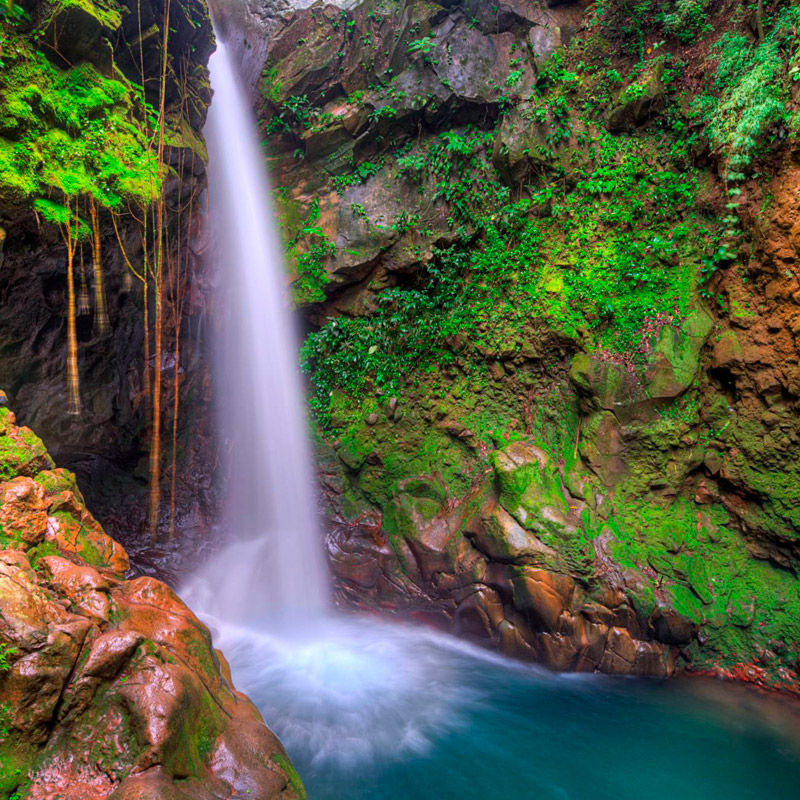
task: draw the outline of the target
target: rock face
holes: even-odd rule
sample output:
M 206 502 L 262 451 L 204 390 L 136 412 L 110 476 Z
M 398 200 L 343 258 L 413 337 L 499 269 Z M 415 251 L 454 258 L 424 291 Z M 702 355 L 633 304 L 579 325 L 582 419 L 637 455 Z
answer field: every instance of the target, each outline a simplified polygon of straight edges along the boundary
M 209 631 L 167 586 L 147 576 L 125 581 L 128 559 L 122 547 L 107 536 L 87 510 L 73 475 L 54 466 L 42 444 L 29 429 L 16 426 L 13 412 L 0 408 L 0 443 L 4 448 L 0 548 L 0 798 L 24 797 L 40 800 L 70 798 L 174 800 L 229 797 L 298 798 L 306 796 L 288 758 L 252 703 L 234 689 L 222 656 L 213 650 Z
M 664 591 L 652 597 L 650 607 L 641 606 L 640 594 L 648 582 L 647 576 L 615 564 L 609 554 L 614 536 L 606 530 L 591 543 L 585 538 L 580 519 L 587 506 L 561 486 L 558 470 L 544 451 L 518 441 L 493 453 L 493 467 L 458 504 L 448 502 L 441 483 L 434 477 L 416 479 L 399 488 L 393 509 L 382 519 L 376 515 L 349 525 L 343 521 L 333 527 L 329 544 L 331 559 L 344 601 L 351 603 L 371 603 L 427 622 L 515 656 L 546 664 L 556 669 L 659 676 L 672 675 L 680 645 L 687 645 L 694 635 L 684 638 L 663 621 L 670 600 Z
M 209 13 L 203 0 L 172 2 L 165 104 L 169 128 L 165 156 L 172 170 L 166 184 L 166 219 L 171 243 L 180 242 L 182 315 L 164 314 L 162 364 L 153 363 L 154 280 L 149 281 L 150 362 L 145 368 L 143 284 L 125 260 L 142 276 L 145 256 L 140 225 L 128 211 L 137 208 L 124 200 L 113 211 L 124 255 L 108 208 L 99 208 L 99 240 L 110 331 L 103 330 L 94 320 L 96 283 L 92 264 L 93 244 L 87 240 L 76 255 L 76 287 L 80 297 L 76 325 L 82 409 L 79 417 L 66 413 L 67 270 L 65 248 L 57 229 L 34 213 L 33 202 L 43 196 L 58 202 L 60 173 L 46 186 L 47 168 L 39 168 L 42 185 L 24 184 L 7 165 L 19 164 L 57 136 L 74 143 L 101 119 L 113 120 L 98 135 L 103 142 L 116 130 L 139 126 L 145 113 L 135 87 L 145 83 L 149 106 L 157 108 L 165 4 L 158 2 L 43 2 L 28 0 L 21 3 L 31 17 L 8 26 L 0 82 L 0 223 L 4 239 L 0 280 L 0 337 L 4 343 L 0 376 L 20 419 L 38 431 L 56 460 L 76 473 L 95 511 L 113 533 L 126 541 L 140 569 L 152 573 L 162 553 L 140 554 L 147 517 L 147 463 L 151 428 L 143 371 L 162 371 L 164 426 L 170 438 L 176 368 L 179 400 L 176 495 L 181 527 L 195 543 L 186 550 L 196 552 L 210 531 L 215 495 L 213 476 L 214 424 L 205 340 L 212 303 L 201 255 L 206 243 L 195 214 L 205 183 L 205 150 L 200 133 L 211 96 L 206 65 L 214 45 Z M 166 443 L 163 484 L 170 486 L 170 442 Z M 161 533 L 167 530 L 171 503 L 165 490 Z M 109 160 L 124 157 L 130 142 L 121 138 Z M 107 97 L 95 85 L 106 78 L 113 90 Z M 165 308 L 172 309 L 176 289 L 165 292 Z M 81 216 L 90 220 L 82 199 Z
M 745 88 L 717 71 L 720 59 L 755 58 L 757 43 L 746 19 L 705 10 L 701 28 L 673 14 L 646 16 L 633 29 L 624 3 L 405 2 L 363 2 L 298 6 L 275 24 L 262 76 L 262 116 L 270 146 L 279 208 L 292 259 L 295 296 L 312 329 L 303 347 L 319 434 L 320 473 L 329 519 L 329 550 L 341 601 L 410 614 L 511 653 L 566 669 L 661 675 L 687 667 L 795 691 L 800 660 L 797 503 L 800 389 L 797 384 L 797 136 L 776 117 L 753 135 L 761 144 L 743 156 L 732 134 Z M 778 3 L 768 37 L 780 49 L 793 12 L 790 4 Z M 787 88 L 780 101 L 795 112 L 798 96 Z M 792 65 L 784 58 L 775 68 L 789 81 Z

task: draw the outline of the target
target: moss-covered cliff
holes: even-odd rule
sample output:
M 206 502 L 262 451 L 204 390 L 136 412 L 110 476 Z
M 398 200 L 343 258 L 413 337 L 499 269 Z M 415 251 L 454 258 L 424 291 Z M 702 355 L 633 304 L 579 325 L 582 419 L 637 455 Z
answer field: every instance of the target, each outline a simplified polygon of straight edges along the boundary
M 330 548 L 342 598 L 423 614 L 476 638 L 562 668 L 664 674 L 685 665 L 795 689 L 800 656 L 798 565 L 798 292 L 798 8 L 790 3 L 604 1 L 591 4 L 502 0 L 496 3 L 368 1 L 295 9 L 276 32 L 262 79 L 264 121 L 277 177 L 276 195 L 294 265 L 295 297 L 313 326 L 304 346 L 330 518 Z
M 214 36 L 206 4 L 192 0 L 177 2 L 49 2 L 31 1 L 3 7 L 0 82 L 0 275 L 0 377 L 21 420 L 39 432 L 58 463 L 75 470 L 97 516 L 134 551 L 147 539 L 147 486 L 152 480 L 153 404 L 155 379 L 161 376 L 160 467 L 162 507 L 159 535 L 166 540 L 173 508 L 189 538 L 207 536 L 213 502 L 210 394 L 202 334 L 210 301 L 199 254 L 204 247 L 196 214 L 205 185 L 205 148 L 200 134 L 211 95 L 206 67 Z M 177 410 L 176 482 L 172 487 L 172 422 Z M 163 332 L 158 368 L 155 331 Z M 138 564 L 152 573 L 153 564 L 137 557 Z M 156 235 L 161 214 L 163 240 Z M 166 38 L 164 19 L 170 11 Z

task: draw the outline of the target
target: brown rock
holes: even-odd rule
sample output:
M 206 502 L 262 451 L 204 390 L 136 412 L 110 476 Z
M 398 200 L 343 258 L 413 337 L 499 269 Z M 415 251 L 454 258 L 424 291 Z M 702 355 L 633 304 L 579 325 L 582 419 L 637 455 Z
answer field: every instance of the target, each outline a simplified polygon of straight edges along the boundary
M 76 610 L 90 617 L 108 621 L 109 615 L 109 601 L 108 594 L 110 586 L 107 580 L 91 567 L 76 565 L 64 558 L 56 556 L 48 556 L 39 560 L 45 577 L 50 585 L 69 599 Z
M 281 765 L 289 763 L 288 758 L 276 737 L 260 721 L 241 722 L 237 727 L 221 736 L 211 757 L 210 765 L 215 774 L 227 783 L 239 797 L 250 797 L 262 794 L 268 797 L 284 797 L 284 792 L 292 794 L 288 776 Z M 272 753 L 273 758 L 263 756 Z
M 252 704 L 224 679 L 211 647 L 210 634 L 170 588 L 148 577 L 126 582 L 111 573 L 127 568 L 127 556 L 89 514 L 69 472 L 46 469 L 6 481 L 1 487 L 3 528 L 20 550 L 0 550 L 0 641 L 15 648 L 7 653 L 8 669 L 0 672 L 0 692 L 7 711 L 2 746 L 14 754 L 22 777 L 31 772 L 25 796 L 33 800 L 100 800 L 110 796 L 132 800 L 222 800 L 229 797 L 294 798 L 298 796 L 287 776 L 288 759 Z M 40 456 L 38 440 L 15 429 L 12 414 L 0 413 L 4 434 L 15 441 L 20 469 L 36 471 L 30 466 Z M 23 550 L 46 539 L 59 547 L 61 555 L 41 555 L 35 571 Z
M 34 546 L 44 539 L 47 528 L 47 512 L 43 488 L 30 477 L 21 476 L 0 485 L 0 528 L 5 536 L 20 544 L 23 549 Z
M 205 786 L 196 781 L 182 781 L 177 785 L 161 768 L 157 767 L 140 774 L 128 777 L 108 796 L 108 800 L 218 800 L 222 796 L 216 792 L 212 792 Z M 219 788 L 224 790 L 224 785 Z
M 568 577 L 536 569 L 525 569 L 520 577 L 513 580 L 514 606 L 525 614 L 532 622 L 536 629 L 546 631 L 557 631 L 559 627 L 559 617 L 566 608 L 574 588 L 574 582 Z
M 696 636 L 697 626 L 670 608 L 661 612 L 653 623 L 656 638 L 660 641 L 672 645 L 680 646 L 689 644 Z

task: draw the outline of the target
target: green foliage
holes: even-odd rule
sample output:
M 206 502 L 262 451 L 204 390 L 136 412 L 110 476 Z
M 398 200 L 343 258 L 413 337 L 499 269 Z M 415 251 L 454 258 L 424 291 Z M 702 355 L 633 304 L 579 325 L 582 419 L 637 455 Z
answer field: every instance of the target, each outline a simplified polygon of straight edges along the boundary
M 407 48 L 407 53 L 412 54 L 410 53 L 421 52 L 426 55 L 429 54 L 435 45 L 434 41 L 431 37 L 427 36 L 420 39 L 410 42 Z
M 676 0 L 672 12 L 665 12 L 662 17 L 662 23 L 665 33 L 676 37 L 682 42 L 690 42 L 701 34 L 709 32 L 713 28 L 709 25 L 707 9 L 711 0 Z
M 349 174 L 333 176 L 331 180 L 336 189 L 340 194 L 344 192 L 347 187 L 357 185 L 365 182 L 370 178 L 377 174 L 384 167 L 384 159 L 382 158 L 375 163 L 368 161 L 361 162 L 354 167 L 353 172 Z
M 312 105 L 306 95 L 293 95 L 280 104 L 277 111 L 267 123 L 266 130 L 267 134 L 290 132 L 294 126 L 304 129 L 310 128 L 316 110 Z
M 383 119 L 392 118 L 397 115 L 397 110 L 392 106 L 386 106 L 376 108 L 371 111 L 368 117 L 370 123 L 374 124 Z
M 517 332 L 533 321 L 570 338 L 584 337 L 585 346 L 607 350 L 625 359 L 642 357 L 644 328 L 661 314 L 683 315 L 688 311 L 698 279 L 702 242 L 712 243 L 711 232 L 692 213 L 696 184 L 692 174 L 658 169 L 656 156 L 640 143 L 603 135 L 592 142 L 592 157 L 586 167 L 574 169 L 575 186 L 570 190 L 556 185 L 534 192 L 532 198 L 510 204 L 506 188 L 492 178 L 485 148 L 493 142 L 491 134 L 469 129 L 441 134 L 424 155 L 412 151 L 398 158 L 398 170 L 437 200 L 445 200 L 452 213 L 449 223 L 461 233 L 457 244 L 437 251 L 434 260 L 420 271 L 414 285 L 380 292 L 375 312 L 367 318 L 333 320 L 307 339 L 303 352 L 306 368 L 312 375 L 312 404 L 323 423 L 330 419 L 330 400 L 338 390 L 356 398 L 373 387 L 396 392 L 402 380 L 453 361 L 455 357 L 447 341 L 463 336 L 474 346 L 496 351 L 518 341 Z M 541 218 L 541 209 L 552 207 L 552 216 Z
M 76 219 L 74 213 L 65 206 L 46 199 L 37 199 L 34 203 L 34 208 L 41 216 L 46 221 L 64 227 L 68 226 L 75 231 L 74 235 L 77 240 L 87 238 L 90 234 L 90 229 L 86 222 L 79 218 Z
M 449 333 L 459 331 L 466 322 L 462 314 L 463 304 L 458 296 L 461 282 L 456 263 L 446 259 L 441 266 L 431 265 L 427 271 L 424 288 L 405 290 L 393 289 L 380 294 L 376 312 L 369 318 L 335 319 L 307 338 L 302 349 L 304 368 L 312 373 L 313 392 L 310 403 L 322 421 L 329 421 L 332 398 L 337 389 L 351 394 L 358 394 L 371 382 L 388 389 L 396 388 L 405 375 L 412 373 L 417 366 L 429 366 L 431 354 L 439 351 L 443 340 Z
M 636 55 L 641 59 L 644 54 L 644 41 L 646 34 L 656 26 L 660 12 L 660 4 L 653 0 L 597 0 L 591 25 L 598 26 L 604 35 L 610 40 L 618 42 L 622 51 L 628 55 Z
M 313 204 L 307 219 L 297 237 L 289 243 L 289 248 L 296 260 L 297 278 L 293 284 L 294 301 L 298 306 L 323 301 L 325 297 L 324 288 L 330 280 L 324 265 L 335 252 L 334 244 L 328 240 L 323 231 L 317 224 L 320 213 L 318 200 Z
M 722 152 L 728 163 L 728 180 L 743 178 L 755 158 L 767 149 L 779 136 L 778 124 L 789 122 L 788 104 L 791 84 L 795 79 L 798 60 L 796 46 L 792 47 L 800 20 L 800 7 L 790 6 L 779 11 L 763 42 L 755 44 L 744 34 L 726 32 L 714 47 L 719 62 L 708 92 L 695 98 L 692 104 L 693 114 L 705 122 L 707 135 L 714 148 Z
M 498 181 L 486 178 L 490 168 L 487 152 L 493 141 L 492 133 L 469 127 L 461 131 L 446 131 L 437 138 L 425 153 L 410 153 L 398 158 L 397 164 L 400 172 L 410 180 L 419 184 L 421 194 L 430 191 L 430 182 L 433 181 L 432 201 L 444 200 L 452 211 L 449 222 L 451 226 L 464 226 L 472 223 L 477 209 L 503 205 L 508 201 L 508 189 Z
M 17 648 L 5 642 L 0 642 L 0 673 L 9 671 L 11 669 L 13 656 L 19 652 Z
M 124 199 L 145 203 L 155 197 L 160 179 L 156 156 L 150 149 L 143 117 L 146 109 L 137 108 L 137 90 L 123 80 L 105 78 L 87 63 L 65 70 L 53 66 L 42 53 L 35 50 L 20 37 L 15 37 L 3 51 L 7 64 L 0 77 L 0 195 L 6 202 L 18 204 L 53 193 L 70 196 L 89 194 L 104 206 L 116 207 Z

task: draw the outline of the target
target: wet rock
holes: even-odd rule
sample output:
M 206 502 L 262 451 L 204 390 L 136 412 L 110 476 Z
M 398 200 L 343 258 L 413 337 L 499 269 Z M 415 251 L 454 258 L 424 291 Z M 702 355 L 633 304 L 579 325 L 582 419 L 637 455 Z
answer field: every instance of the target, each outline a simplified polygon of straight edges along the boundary
M 0 551 L 0 640 L 12 648 L 5 654 L 9 668 L 0 672 L 0 689 L 8 712 L 4 720 L 3 753 L 14 753 L 19 779 L 8 791 L 26 784 L 26 795 L 34 800 L 56 800 L 65 796 L 100 798 L 218 798 L 248 795 L 289 800 L 305 797 L 302 787 L 285 753 L 249 701 L 233 689 L 213 652 L 210 633 L 168 586 L 148 577 L 125 582 L 120 576 L 125 552 L 109 539 L 86 510 L 71 474 L 45 470 L 33 476 L 13 476 L 2 486 L 6 523 L 21 532 L 16 541 L 19 548 Z M 41 543 L 41 524 L 49 512 L 64 528 Z M 24 550 L 36 545 L 59 550 L 58 556 L 30 549 L 37 557 L 35 570 Z M 19 432 L 6 414 L 6 435 L 19 438 Z M 17 463 L 27 470 L 34 461 L 23 456 Z M 41 443 L 30 438 L 27 446 L 36 453 Z
M 534 531 L 547 529 L 548 524 L 566 526 L 567 504 L 562 492 L 560 478 L 549 455 L 538 448 L 517 441 L 496 452 L 491 457 L 500 488 L 500 504 L 510 512 L 521 525 Z
M 42 487 L 29 477 L 21 476 L 0 485 L 0 528 L 3 536 L 24 549 L 37 545 L 43 540 L 47 531 L 47 506 Z
M 689 644 L 696 636 L 696 625 L 673 610 L 668 609 L 659 613 L 653 624 L 656 639 L 667 644 L 681 646 Z
M 473 537 L 476 545 L 487 557 L 494 561 L 524 564 L 536 563 L 548 560 L 552 562 L 556 559 L 555 551 L 541 542 L 534 534 L 520 526 L 516 521 L 503 507 L 498 505 L 484 521 Z
M 566 611 L 574 589 L 574 583 L 570 578 L 545 571 L 525 568 L 513 582 L 513 593 L 514 607 L 526 615 L 536 629 L 555 632 L 559 631 L 561 614 Z
M 42 575 L 51 587 L 68 599 L 75 610 L 83 615 L 107 622 L 109 617 L 109 601 L 108 594 L 111 584 L 92 567 L 76 565 L 64 558 L 56 556 L 49 556 L 41 559 L 39 563 Z

